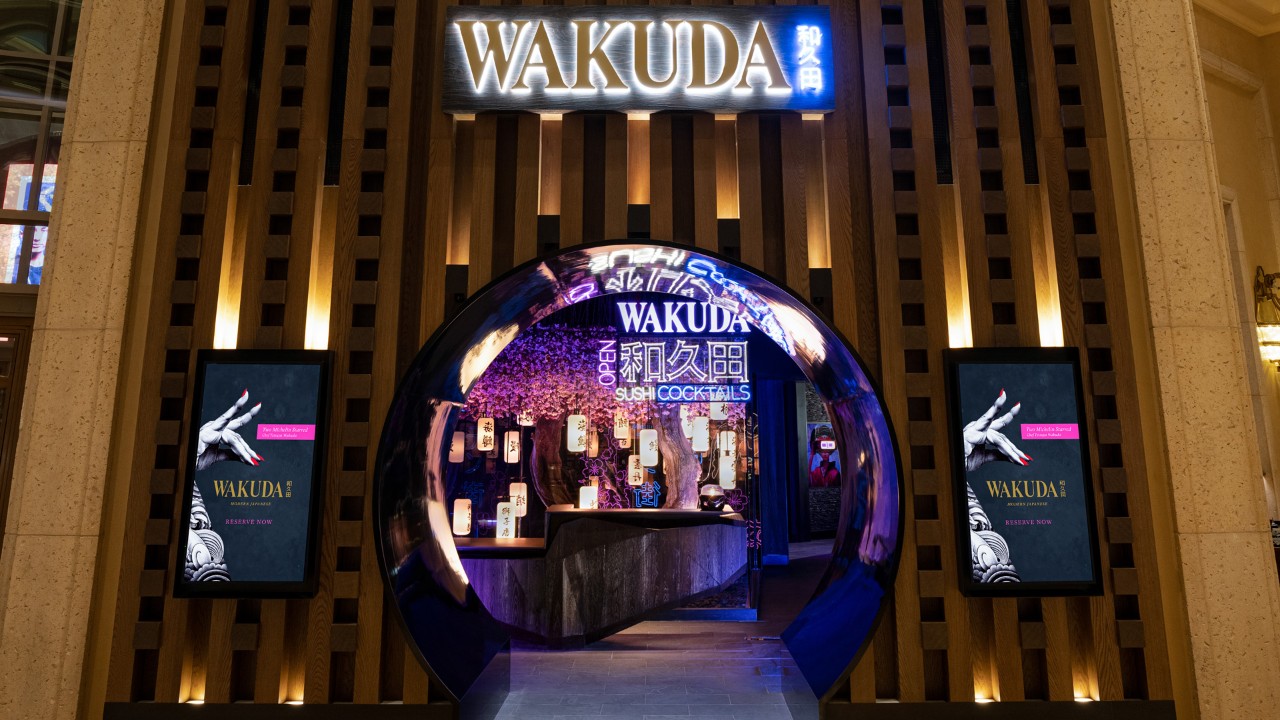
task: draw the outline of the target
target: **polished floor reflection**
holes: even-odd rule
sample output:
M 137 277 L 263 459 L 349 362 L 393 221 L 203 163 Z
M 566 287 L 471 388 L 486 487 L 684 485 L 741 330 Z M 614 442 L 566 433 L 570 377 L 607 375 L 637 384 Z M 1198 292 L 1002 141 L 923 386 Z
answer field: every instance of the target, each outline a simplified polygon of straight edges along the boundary
M 512 690 L 499 719 L 550 720 L 557 718 L 611 717 L 650 720 L 661 718 L 713 718 L 747 720 L 817 720 L 817 703 L 778 635 L 805 604 L 826 564 L 831 541 L 793 546 L 790 566 L 766 569 L 759 622 L 645 622 L 578 651 L 551 651 L 519 646 L 512 654 Z

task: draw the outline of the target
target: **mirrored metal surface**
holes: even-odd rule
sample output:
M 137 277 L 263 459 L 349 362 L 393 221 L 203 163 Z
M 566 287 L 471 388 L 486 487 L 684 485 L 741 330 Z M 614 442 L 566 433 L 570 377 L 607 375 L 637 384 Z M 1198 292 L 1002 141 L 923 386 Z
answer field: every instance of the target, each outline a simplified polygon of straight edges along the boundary
M 550 314 L 593 297 L 639 292 L 662 293 L 718 305 L 743 314 L 795 361 L 827 405 L 844 463 L 840 522 L 831 563 L 813 599 L 782 636 L 817 697 L 826 697 L 846 678 L 871 635 L 896 573 L 901 534 L 899 468 L 891 425 L 877 391 L 852 348 L 802 300 L 775 283 L 727 259 L 683 246 L 646 242 L 581 246 L 517 268 L 478 292 L 454 319 L 435 333 L 411 365 L 391 404 L 379 449 L 374 495 L 382 566 L 408 638 L 430 674 L 467 708 L 477 692 L 492 700 L 495 668 L 504 667 L 509 644 L 505 631 L 485 609 L 468 582 L 454 544 L 441 472 L 460 406 L 477 379 L 513 338 Z

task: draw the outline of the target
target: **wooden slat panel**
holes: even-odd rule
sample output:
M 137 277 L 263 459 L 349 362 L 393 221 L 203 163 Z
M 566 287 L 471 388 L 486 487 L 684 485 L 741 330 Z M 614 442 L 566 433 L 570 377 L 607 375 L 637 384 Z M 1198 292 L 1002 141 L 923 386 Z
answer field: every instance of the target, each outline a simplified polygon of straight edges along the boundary
M 604 188 L 605 201 L 604 214 L 604 233 L 602 238 L 592 238 L 593 240 L 616 239 L 624 239 L 627 235 L 627 204 L 629 151 L 628 146 L 628 120 L 624 114 L 610 113 L 605 116 L 605 153 Z
M 565 116 L 562 123 L 563 127 L 560 186 L 560 244 L 562 248 L 580 244 L 583 240 L 583 191 L 584 185 L 583 164 L 584 160 L 583 151 L 584 140 L 583 125 L 583 115 L 574 113 Z
M 827 225 L 825 156 L 823 121 L 820 115 L 817 119 L 806 119 L 803 124 L 803 158 L 806 186 L 805 190 L 806 208 L 806 230 L 809 266 L 815 268 L 831 267 L 830 250 Z
M 804 122 L 797 113 L 782 115 L 780 131 L 781 136 L 783 213 L 786 262 L 785 280 L 790 289 L 804 297 L 809 297 L 809 236 L 808 174 L 805 160 L 806 154 L 806 134 Z
M 721 219 L 733 219 L 739 217 L 736 135 L 736 116 L 717 116 L 715 121 L 717 190 L 717 216 Z
M 523 114 L 519 119 L 516 172 L 514 264 L 518 265 L 538 255 L 537 238 L 537 225 L 540 173 L 539 164 L 542 144 L 541 135 L 543 124 L 537 115 Z
M 561 211 L 561 187 L 563 132 L 563 120 L 558 116 L 542 118 L 541 144 L 542 148 L 540 169 L 541 177 L 539 200 L 539 215 L 559 215 Z
M 448 264 L 469 264 L 472 193 L 463 189 L 472 188 L 472 174 L 473 170 L 472 155 L 476 121 L 472 120 L 458 120 L 455 127 L 454 145 L 452 155 L 453 162 L 452 181 L 446 184 L 457 191 L 451 193 L 452 208 L 450 226 L 450 242 L 447 257 Z
M 1013 73 L 1012 48 L 1006 3 L 989 0 L 987 10 L 991 38 L 990 51 L 993 58 L 996 104 L 999 115 L 999 141 L 1003 167 L 1008 234 L 1011 239 L 1011 254 L 1015 296 L 1016 323 L 1021 344 L 1031 347 L 1040 343 L 1033 250 L 1031 245 L 1030 214 L 1027 204 L 1020 129 L 1018 123 L 1018 101 Z
M 765 248 L 762 224 L 762 195 L 760 161 L 760 120 L 758 115 L 744 115 L 739 117 L 737 124 L 738 184 L 741 254 L 741 260 L 752 267 L 765 268 Z
M 188 168 L 204 174 L 206 191 L 199 213 L 185 213 L 181 194 L 176 192 L 162 205 L 155 273 L 159 281 L 151 299 L 152 326 L 147 330 L 147 355 L 142 376 L 155 384 L 167 379 L 164 396 L 182 398 L 187 390 L 185 374 L 164 372 L 165 348 L 189 350 L 194 341 L 206 346 L 212 339 L 221 266 L 228 225 L 234 212 L 232 200 L 240 133 L 236 99 L 226 102 L 227 111 L 201 126 L 212 127 L 212 150 L 190 151 L 192 117 L 205 117 L 210 107 L 193 108 L 195 84 L 178 82 L 175 91 L 172 136 L 168 152 L 166 187 L 184 187 Z M 176 701 L 183 698 L 190 685 L 191 656 L 187 651 L 186 619 L 189 603 L 172 599 L 164 601 L 163 623 L 140 622 L 139 589 L 136 584 L 122 581 L 117 606 L 108 692 L 109 700 L 130 700 L 138 687 L 140 700 Z M 150 482 L 133 484 L 128 501 L 122 578 L 143 577 L 147 522 L 152 502 Z M 150 478 L 154 471 L 175 469 L 158 464 L 154 448 L 161 439 L 154 434 L 160 398 L 154 394 L 143 394 L 135 437 L 139 451 L 133 477 Z M 234 37 L 223 46 L 222 69 L 217 73 L 219 97 L 243 93 L 241 38 Z M 202 16 L 198 13 L 187 13 L 179 65 L 194 76 L 200 63 L 192 40 L 202 34 Z M 177 256 L 198 263 L 196 293 L 190 298 L 170 297 L 168 280 L 184 280 L 175 270 Z M 157 650 L 156 676 L 133 680 L 135 638 L 141 648 Z M 190 326 L 169 327 L 171 303 L 194 304 L 194 318 Z M 224 21 L 237 29 L 248 20 L 242 8 L 231 8 Z M 184 213 L 199 221 L 199 235 L 180 237 L 182 231 Z M 167 568 L 174 568 L 176 547 L 169 542 Z M 145 637 L 134 633 L 143 626 L 158 629 Z M 176 506 L 181 494 L 164 492 Z M 211 42 L 223 43 L 224 35 L 211 35 Z M 180 443 L 175 456 L 183 457 Z
M 473 294 L 491 280 L 494 221 L 494 188 L 496 168 L 497 118 L 491 114 L 480 114 L 475 121 L 472 157 L 471 213 L 468 272 L 468 291 Z
M 429 125 L 426 135 L 429 139 L 427 149 L 426 198 L 423 210 L 422 231 L 424 246 L 422 269 L 423 277 L 423 294 L 420 306 L 419 343 L 424 342 L 444 320 L 445 296 L 445 265 L 450 261 L 451 223 L 454 189 L 450 179 L 454 162 L 454 120 L 440 111 L 440 93 L 431 92 L 421 104 L 427 109 L 422 114 Z M 428 89 L 441 87 L 443 68 L 443 42 L 433 40 L 431 44 L 418 45 L 422 53 L 418 62 L 418 73 L 431 72 Z M 425 30 L 424 34 L 436 39 L 444 25 L 445 3 L 437 3 L 433 14 L 421 12 L 419 27 Z M 517 241 L 517 254 L 521 246 Z
M 1046 188 L 1057 268 L 1064 334 L 1067 345 L 1082 345 L 1083 334 L 1076 255 L 1066 170 L 1060 159 L 1065 157 L 1062 128 L 1056 121 L 1059 109 L 1052 42 L 1047 41 L 1049 34 L 1048 10 L 1032 2 L 1026 6 L 1028 22 L 1028 42 L 1036 86 L 1044 90 L 1037 93 L 1037 132 L 1039 146 L 1044 160 L 1040 162 L 1041 178 Z M 1123 696 L 1120 676 L 1119 655 L 1114 632 L 1108 631 L 1114 621 L 1110 602 L 1104 597 L 1089 600 L 1091 639 L 1095 649 L 1092 654 L 1096 687 L 1101 699 L 1117 699 Z M 1104 574 L 1108 571 L 1107 552 L 1102 552 Z M 1086 396 L 1086 406 L 1092 404 Z
M 674 239 L 672 184 L 672 119 L 669 114 L 662 113 L 651 116 L 649 123 L 650 191 L 650 236 L 655 239 L 669 241 Z
M 694 239 L 697 247 L 718 251 L 718 208 L 716 141 L 716 122 L 713 115 L 698 113 L 692 117 L 693 131 L 694 206 Z
M 861 55 L 866 103 L 870 203 L 876 263 L 876 285 L 878 289 L 878 325 L 883 331 L 880 336 L 880 355 L 884 367 L 881 380 L 886 402 L 892 417 L 906 417 L 906 397 L 901 334 L 892 330 L 902 324 L 898 296 L 899 280 L 893 200 L 892 157 L 889 151 L 888 104 L 882 35 L 881 9 L 873 3 L 861 3 L 860 8 Z M 924 701 L 924 657 L 917 649 L 920 645 L 918 589 L 913 573 L 902 573 L 895 584 L 894 611 L 898 652 L 897 699 L 903 703 Z M 900 566 L 909 568 L 918 565 L 914 522 L 905 522 Z M 914 516 L 911 487 L 908 482 L 904 492 L 903 513 L 908 519 Z M 903 459 L 904 478 L 911 478 L 910 454 Z M 900 447 L 910 446 L 898 427 Z
M 925 310 L 930 349 L 930 366 L 941 362 L 940 350 L 949 344 L 946 279 L 948 272 L 943 260 L 947 252 L 942 237 L 936 167 L 933 149 L 933 120 L 925 102 L 912 105 L 912 144 L 915 157 L 915 187 L 920 199 L 918 225 L 923 247 L 921 262 L 927 290 Z M 949 636 L 946 651 L 948 699 L 952 701 L 971 701 L 974 695 L 969 641 L 967 600 L 958 592 L 958 579 L 953 579 L 944 602 Z M 911 96 L 919 98 L 929 97 L 929 85 L 923 12 L 920 6 L 904 6 L 907 65 Z M 933 446 L 935 468 L 945 477 L 950 465 L 944 412 L 933 412 L 938 431 Z M 931 374 L 930 404 L 940 411 L 945 407 L 945 392 L 942 372 Z M 940 507 L 949 507 L 958 500 L 952 497 L 951 484 L 942 482 L 938 499 Z M 941 523 L 948 537 L 955 537 L 952 514 L 943 512 Z
M 141 448 L 129 500 L 123 580 L 110 669 L 112 700 L 241 699 L 241 662 L 252 662 L 252 700 L 266 704 L 305 696 L 308 702 L 426 702 L 428 678 L 389 626 L 372 543 L 369 462 L 400 365 L 444 318 L 446 262 L 470 264 L 473 291 L 507 261 L 495 256 L 495 219 L 510 211 L 512 262 L 538 255 L 537 214 L 560 215 L 562 245 L 583 241 L 584 218 L 602 219 L 606 237 L 625 236 L 628 204 L 650 204 L 652 236 L 668 240 L 689 228 L 697 246 L 716 248 L 719 218 L 739 218 L 741 259 L 807 293 L 809 264 L 832 264 L 834 321 L 879 372 L 891 414 L 905 419 L 907 397 L 928 400 L 933 420 L 898 421 L 907 486 L 902 567 L 890 613 L 846 691 L 853 700 L 966 700 L 983 688 L 1006 701 L 1042 691 L 1058 701 L 1081 691 L 1106 699 L 1169 695 L 1168 663 L 1139 428 L 1125 306 L 1087 2 L 1052 0 L 1071 9 L 1070 25 L 1038 3 L 1026 3 L 1041 186 L 1023 184 L 1006 4 L 944 0 L 956 186 L 937 185 L 921 6 L 903 3 L 903 26 L 875 2 L 833 4 L 833 42 L 852 51 L 840 54 L 840 108 L 822 120 L 768 115 L 731 118 L 692 117 L 692 156 L 673 157 L 672 116 L 604 119 L 604 163 L 584 168 L 583 118 L 517 117 L 511 157 L 499 157 L 494 116 L 457 121 L 438 112 L 444 3 L 357 0 L 354 9 L 339 186 L 318 186 L 333 26 L 333 0 L 296 0 L 271 7 L 252 185 L 235 188 L 252 4 L 234 0 L 219 23 L 220 0 L 191 3 L 180 50 L 167 187 L 184 188 L 186 169 L 208 173 L 208 187 L 164 197 L 155 294 L 144 371 L 163 396 L 189 403 L 189 374 L 166 368 L 166 351 L 184 352 L 211 343 L 220 289 L 239 300 L 240 344 L 297 346 L 304 335 L 312 246 L 327 214 L 335 219 L 330 342 L 335 351 L 335 441 L 320 553 L 321 592 L 313 601 L 164 601 L 162 619 L 146 617 L 167 570 L 144 565 L 147 542 L 172 544 L 166 521 L 150 518 L 153 495 L 175 496 L 178 469 L 156 465 L 154 446 L 182 453 L 183 426 L 159 417 L 159 397 L 143 400 L 137 428 Z M 939 361 L 963 286 L 973 286 L 973 331 L 987 342 L 1035 345 L 1048 273 L 1052 272 L 1068 343 L 1107 353 L 1115 367 L 1087 368 L 1090 417 L 1094 396 L 1115 396 L 1119 419 L 1091 419 L 1093 438 L 1122 445 L 1122 467 L 1096 467 L 1100 492 L 1126 495 L 1111 516 L 1100 503 L 1098 523 L 1135 567 L 1105 567 L 1111 581 L 1105 598 L 1031 602 L 966 600 L 955 591 L 954 532 Z M 351 328 L 351 305 L 376 304 L 377 328 Z M 364 499 L 361 519 L 337 521 L 338 496 Z M 692 167 L 691 195 L 673 199 L 673 167 Z M 196 83 L 217 83 L 217 107 L 193 107 Z M 349 373 L 350 351 L 374 352 L 374 374 Z M 345 422 L 345 400 L 370 398 L 369 420 Z M 166 325 L 173 302 L 196 306 L 193 325 Z M 925 351 L 931 373 L 905 373 L 904 350 Z M 993 326 L 991 305 L 1014 303 L 1016 325 Z M 336 571 L 338 545 L 359 551 L 359 570 Z M 1108 304 L 1108 324 L 1084 323 L 1084 302 Z M 343 445 L 368 448 L 363 467 L 342 468 Z M 1082 87 L 1083 103 L 1063 108 L 1056 93 L 1060 84 Z M 924 304 L 924 326 L 903 326 L 902 303 Z M 885 44 L 906 43 L 907 64 L 885 67 Z M 997 105 L 972 108 L 973 86 L 994 87 Z M 285 305 L 284 324 L 262 327 L 262 305 Z M 279 88 L 302 84 L 304 107 L 281 104 Z M 586 188 L 603 189 L 603 215 L 585 213 Z M 1011 278 L 990 278 L 988 259 L 1009 257 Z M 1096 216 L 1098 231 L 1075 233 L 1072 212 Z M 201 46 L 223 45 L 219 65 L 199 66 Z M 994 63 L 973 65 L 968 46 L 989 44 Z M 307 45 L 306 65 L 283 64 L 287 46 Z M 1102 277 L 1080 277 L 1078 259 L 1101 259 Z M 910 105 L 889 105 L 887 86 L 910 88 Z M 273 174 L 296 172 L 293 191 L 272 191 Z M 1005 214 L 1009 232 L 987 234 L 985 215 Z M 191 147 L 192 129 L 213 129 L 212 147 Z M 917 497 L 939 506 L 938 517 L 915 519 Z M 291 6 L 311 9 L 305 27 L 287 25 Z M 1115 590 L 1129 614 L 1136 594 L 1140 617 L 1118 621 Z M 1088 173 L 1093 188 L 1072 189 L 1066 171 Z M 373 47 L 393 47 L 389 65 L 370 65 Z M 919 264 L 923 280 L 901 279 L 899 261 Z M 1076 63 L 1058 63 L 1054 44 L 1075 46 Z M 912 147 L 891 148 L 889 129 L 909 132 Z M 354 279 L 357 258 L 377 268 L 376 279 Z M 368 130 L 387 131 L 386 147 L 365 147 Z M 912 447 L 933 453 L 933 462 L 911 467 Z M 1000 174 L 1002 188 L 982 190 L 982 172 Z M 968 7 L 986 9 L 985 24 L 966 24 Z M 979 131 L 996 131 L 999 147 L 979 147 Z M 378 218 L 381 230 L 360 235 L 361 216 Z M 966 264 L 947 242 L 963 230 Z M 291 218 L 288 232 L 271 232 L 271 215 Z M 203 227 L 182 229 L 182 215 L 199 216 Z M 387 89 L 389 107 L 365 107 Z M 156 654 L 137 666 L 136 679 L 134 650 Z M 381 182 L 362 187 L 365 173 L 381 174 Z M 297 147 L 279 131 L 298 128 Z
M 646 205 L 650 203 L 650 147 L 649 136 L 650 122 L 648 116 L 628 116 L 628 203 L 635 205 Z

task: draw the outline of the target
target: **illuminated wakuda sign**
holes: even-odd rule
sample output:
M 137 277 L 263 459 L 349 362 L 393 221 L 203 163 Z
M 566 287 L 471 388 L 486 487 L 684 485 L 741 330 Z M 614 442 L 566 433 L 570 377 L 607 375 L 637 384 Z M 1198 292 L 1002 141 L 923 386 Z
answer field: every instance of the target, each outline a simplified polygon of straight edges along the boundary
M 445 83 L 443 103 L 446 112 L 471 113 L 488 110 L 529 110 L 547 112 L 585 110 L 654 111 L 672 109 L 735 112 L 754 110 L 790 110 L 822 113 L 834 109 L 833 59 L 829 11 L 821 6 L 715 8 L 677 7 L 567 7 L 555 8 L 454 6 L 448 9 L 445 31 Z
M 640 302 L 618 302 L 617 306 L 624 331 L 628 333 L 653 333 L 674 334 L 697 333 L 750 333 L 750 326 L 746 318 L 728 309 L 707 303 L 669 301 L 660 303 Z

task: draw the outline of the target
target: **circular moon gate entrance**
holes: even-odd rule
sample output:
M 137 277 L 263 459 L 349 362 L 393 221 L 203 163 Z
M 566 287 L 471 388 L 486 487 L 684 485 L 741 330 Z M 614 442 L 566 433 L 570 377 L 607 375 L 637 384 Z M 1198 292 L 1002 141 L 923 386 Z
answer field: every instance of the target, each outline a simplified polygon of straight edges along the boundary
M 726 258 L 683 246 L 647 242 L 585 245 L 518 267 L 479 291 L 457 315 L 433 335 L 408 369 L 390 406 L 380 442 L 374 492 L 381 566 L 408 640 L 430 675 L 464 706 L 464 713 L 482 715 L 503 701 L 509 682 L 509 638 L 470 585 L 453 540 L 443 476 L 453 430 L 469 390 L 511 340 L 552 313 L 594 297 L 640 292 L 661 293 L 736 309 L 795 361 L 826 405 L 842 460 L 840 519 L 830 564 L 813 597 L 781 637 L 817 697 L 826 699 L 846 679 L 871 636 L 896 574 L 901 532 L 900 469 L 893 434 L 884 404 L 854 350 L 805 301 L 755 272 Z

